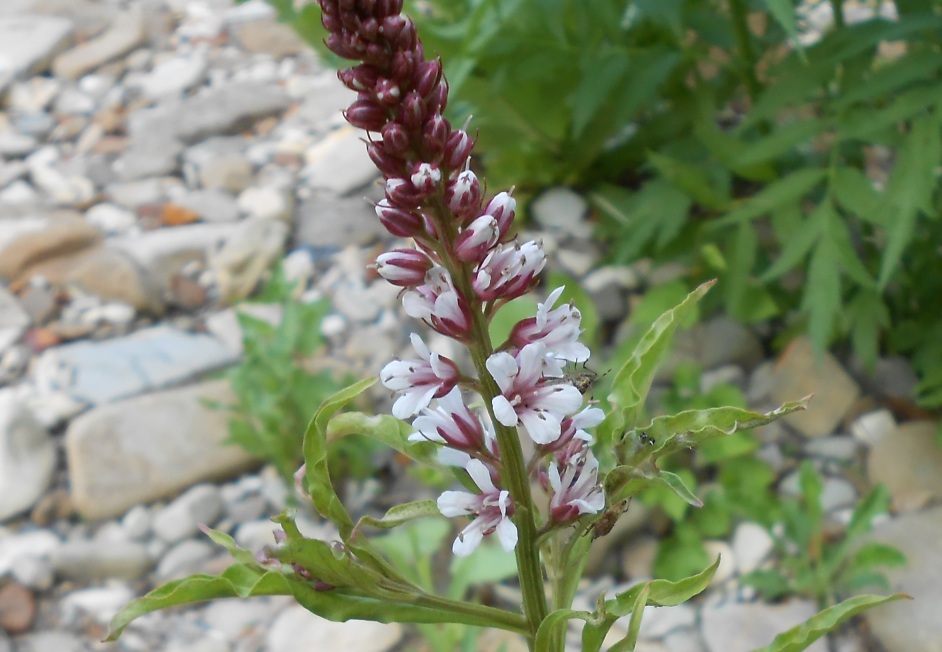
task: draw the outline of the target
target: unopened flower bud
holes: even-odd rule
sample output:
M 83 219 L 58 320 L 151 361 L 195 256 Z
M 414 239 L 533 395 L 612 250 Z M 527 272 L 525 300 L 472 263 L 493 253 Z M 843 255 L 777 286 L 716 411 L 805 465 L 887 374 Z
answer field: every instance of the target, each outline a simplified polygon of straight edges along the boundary
M 501 192 L 494 196 L 486 206 L 484 213 L 491 215 L 497 220 L 499 233 L 501 242 L 505 242 L 515 215 L 516 200 L 511 196 L 509 192 Z
M 363 64 L 350 68 L 338 71 L 338 77 L 346 87 L 358 92 L 368 91 L 374 88 L 379 77 L 379 72 L 375 67 Z
M 362 36 L 371 41 L 375 40 L 380 30 L 380 24 L 375 17 L 370 16 L 370 17 L 362 21 L 358 31 Z
M 376 271 L 390 283 L 402 287 L 413 287 L 423 283 L 427 272 L 432 268 L 433 263 L 424 253 L 411 249 L 396 249 L 379 255 L 376 259 Z
M 375 211 L 384 227 L 393 235 L 397 237 L 413 237 L 423 232 L 425 223 L 421 215 L 413 211 L 405 210 L 391 205 L 389 201 L 385 199 L 379 201 L 375 207 Z
M 437 113 L 431 116 L 425 123 L 423 127 L 423 135 L 422 140 L 423 148 L 427 156 L 437 159 L 442 156 L 450 130 L 450 124 L 441 114 Z
M 325 42 L 326 47 L 333 53 L 342 58 L 352 59 L 356 58 L 356 54 L 351 50 L 349 49 L 347 41 L 339 31 L 332 31 L 328 36 Z
M 442 68 L 440 60 L 423 61 L 416 65 L 413 80 L 413 88 L 424 98 L 428 97 L 432 92 L 441 79 L 442 73 Z
M 458 258 L 465 262 L 478 262 L 483 260 L 488 251 L 497 241 L 498 236 L 496 219 L 488 215 L 482 215 L 461 231 L 455 242 L 455 250 Z
M 417 92 L 413 90 L 406 95 L 400 106 L 398 119 L 407 127 L 415 129 L 422 125 L 427 115 L 425 103 Z
M 325 29 L 330 33 L 338 32 L 342 27 L 342 23 L 338 14 L 328 14 L 325 10 L 321 16 L 321 22 Z
M 381 106 L 373 101 L 365 100 L 358 100 L 351 105 L 344 113 L 346 120 L 353 126 L 370 131 L 380 131 L 387 121 L 387 111 Z
M 447 139 L 445 145 L 443 164 L 447 167 L 453 169 L 460 169 L 465 163 L 470 156 L 474 144 L 468 133 L 462 129 L 452 130 Z
M 410 147 L 410 138 L 409 133 L 401 123 L 394 121 L 386 122 L 382 130 L 382 139 L 383 145 L 387 153 L 393 155 L 402 157 L 407 153 Z
M 407 210 L 411 210 L 417 207 L 425 197 L 422 193 L 418 192 L 409 179 L 392 177 L 386 180 L 385 189 L 386 199 L 393 205 Z
M 389 55 L 384 45 L 378 43 L 370 42 L 366 47 L 362 48 L 360 55 L 364 62 L 382 67 L 388 66 Z
M 417 42 L 417 37 L 415 25 L 411 20 L 406 19 L 406 23 L 403 26 L 399 34 L 395 43 L 395 47 L 400 50 L 407 51 L 413 50 L 416 46 Z
M 380 16 L 384 17 L 399 14 L 402 10 L 403 5 L 402 0 L 377 0 L 373 11 L 374 15 Z
M 423 162 L 414 167 L 410 179 L 415 189 L 424 197 L 428 196 L 434 193 L 438 187 L 442 179 L 442 174 L 440 169 L 434 164 Z
M 470 170 L 465 170 L 454 180 L 450 182 L 446 188 L 445 199 L 450 210 L 460 217 L 467 218 L 476 215 L 480 208 L 482 193 L 481 185 L 475 174 Z
M 384 146 L 383 142 L 371 142 L 367 144 L 367 153 L 372 161 L 386 178 L 402 174 L 404 163 L 403 159 L 390 155 Z
M 381 32 L 390 43 L 395 43 L 407 21 L 402 15 L 391 15 L 384 18 L 381 25 Z
M 380 78 L 376 83 L 374 87 L 374 95 L 377 101 L 381 104 L 388 107 L 393 107 L 397 106 L 401 98 L 401 92 L 398 85 L 395 81 L 388 79 Z
M 427 98 L 427 110 L 429 114 L 436 113 L 444 113 L 448 99 L 448 88 L 447 83 L 444 79 L 435 86 L 432 92 Z
M 406 87 L 410 87 L 411 83 L 415 60 L 412 52 L 407 52 L 397 51 L 393 54 L 390 66 L 390 71 L 391 77 Z
M 375 8 L 376 4 L 376 0 L 358 0 L 357 4 L 360 11 L 363 15 L 373 15 Z

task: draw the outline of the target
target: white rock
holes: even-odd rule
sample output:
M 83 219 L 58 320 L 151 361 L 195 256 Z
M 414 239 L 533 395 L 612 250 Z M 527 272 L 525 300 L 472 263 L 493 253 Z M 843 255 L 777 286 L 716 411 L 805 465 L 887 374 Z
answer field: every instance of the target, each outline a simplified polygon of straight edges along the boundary
M 204 611 L 202 619 L 211 633 L 219 635 L 227 641 L 235 642 L 241 639 L 246 631 L 262 628 L 266 628 L 273 616 L 273 612 L 292 600 L 287 597 L 277 596 L 271 599 L 258 599 L 250 601 L 232 600 L 223 600 L 211 602 Z
M 305 152 L 307 166 L 300 173 L 310 188 L 329 191 L 338 195 L 344 195 L 367 185 L 377 177 L 378 172 L 366 153 L 366 148 L 362 140 L 362 131 L 350 127 L 344 127 L 333 132 Z
M 721 583 L 732 577 L 736 573 L 737 563 L 733 549 L 727 542 L 720 540 L 707 540 L 703 542 L 704 547 L 711 559 L 715 560 L 718 556 L 721 558 L 720 563 L 712 579 L 712 583 L 717 584 Z
M 199 53 L 192 56 L 175 57 L 158 63 L 151 72 L 141 77 L 138 81 L 143 97 L 150 99 L 158 99 L 169 96 L 178 96 L 185 91 L 197 86 L 205 77 L 207 66 L 207 62 L 203 54 Z
M 107 624 L 115 614 L 119 610 L 136 597 L 134 592 L 128 587 L 119 585 L 81 589 L 67 594 L 61 600 L 60 607 L 72 620 L 79 613 L 89 614 L 99 624 Z
M 124 11 L 116 14 L 112 25 L 105 33 L 83 43 L 56 58 L 53 63 L 53 71 L 56 76 L 71 79 L 76 79 L 102 65 L 129 52 L 144 41 L 146 37 L 140 11 Z
M 821 499 L 821 505 L 825 512 L 830 512 L 853 505 L 856 501 L 858 497 L 857 493 L 853 485 L 849 482 L 841 478 L 836 478 L 830 477 L 825 479 Z
M 250 216 L 265 219 L 291 221 L 293 216 L 293 201 L 288 190 L 267 186 L 254 186 L 245 189 L 239 196 L 238 203 L 241 210 Z
M 588 212 L 588 203 L 582 196 L 567 188 L 558 187 L 547 190 L 534 200 L 530 208 L 534 220 L 544 228 L 562 232 L 579 239 L 588 239 L 592 233 L 591 225 L 585 220 Z
M 46 562 L 48 567 L 48 557 L 62 542 L 56 535 L 47 530 L 38 530 L 17 534 L 9 534 L 4 536 L 0 529 L 0 578 L 9 573 L 25 558 L 31 558 Z
M 28 182 L 21 180 L 16 180 L 0 192 L 0 203 L 12 205 L 34 203 L 38 198 L 38 194 Z
M 34 77 L 24 82 L 13 84 L 8 93 L 7 106 L 14 111 L 25 113 L 36 113 L 46 110 L 60 91 L 62 84 L 53 78 L 43 77 Z
M 234 534 L 234 539 L 239 546 L 245 549 L 253 551 L 257 551 L 266 545 L 272 545 L 275 543 L 274 532 L 281 527 L 267 519 L 260 519 L 262 520 L 250 521 L 240 524 L 237 528 Z
M 0 61 L 5 69 L 15 76 L 24 76 L 40 73 L 47 69 L 52 58 L 67 47 L 73 39 L 74 27 L 72 21 L 64 18 L 49 16 L 22 15 L 0 17 Z
M 156 535 L 165 541 L 173 543 L 195 535 L 199 532 L 199 525 L 213 526 L 222 515 L 224 505 L 218 488 L 213 485 L 204 484 L 193 487 L 155 514 L 152 526 Z
M 137 219 L 134 213 L 115 204 L 107 203 L 100 203 L 86 210 L 85 217 L 88 222 L 108 234 L 122 234 L 127 232 L 137 225 Z
M 313 649 L 322 652 L 384 652 L 389 650 L 401 640 L 403 634 L 402 627 L 398 623 L 388 624 L 353 620 L 342 623 L 331 622 L 314 615 L 299 606 L 291 606 L 280 613 L 276 619 L 266 637 L 266 649 L 270 652 L 308 652 Z
M 121 521 L 121 525 L 124 530 L 126 535 L 129 540 L 144 540 L 151 531 L 153 519 L 149 509 L 146 506 L 138 505 L 131 508 L 124 516 Z
M 740 574 L 745 574 L 757 569 L 773 550 L 774 546 L 774 540 L 765 528 L 755 523 L 749 522 L 743 522 L 738 525 L 734 533 L 732 541 L 732 547 L 736 561 L 737 569 Z
M 288 235 L 288 226 L 283 222 L 255 219 L 249 219 L 238 223 L 236 229 L 217 253 L 211 257 L 209 264 L 216 277 L 222 299 L 230 302 L 247 296 L 254 290 L 262 276 L 280 255 Z
M 11 131 L 0 131 L 0 156 L 17 158 L 26 156 L 36 149 L 37 145 L 36 139 L 30 136 L 21 134 Z
M 891 412 L 887 409 L 882 409 L 867 413 L 855 419 L 850 428 L 852 435 L 859 441 L 868 446 L 872 446 L 896 430 L 896 422 Z
M 639 637 L 645 639 L 661 639 L 673 631 L 695 625 L 696 621 L 696 611 L 691 607 L 685 604 L 681 604 L 673 607 L 665 607 L 645 606 Z M 626 617 L 623 621 L 626 630 L 630 616 Z
M 145 546 L 137 542 L 69 540 L 65 542 L 54 550 L 51 555 L 51 562 L 57 573 L 67 578 L 83 580 L 100 580 L 108 578 L 136 579 L 143 576 L 151 566 L 152 562 Z
M 17 393 L 10 389 L 0 390 L 0 522 L 14 515 L 31 508 L 42 496 L 51 481 L 55 466 L 55 447 L 48 433 L 35 417 L 17 398 Z
M 217 552 L 217 547 L 205 541 L 188 539 L 180 542 L 171 548 L 166 553 L 160 561 L 155 572 L 156 577 L 162 582 L 180 578 L 199 571 L 207 560 L 211 559 Z
M 97 107 L 95 99 L 76 89 L 72 88 L 65 88 L 56 99 L 54 107 L 54 112 L 59 115 L 86 115 L 94 113 Z
M 313 258 L 308 250 L 304 249 L 297 249 L 288 254 L 282 262 L 282 268 L 287 280 L 305 286 L 309 280 L 313 277 L 315 270 Z
M 768 645 L 779 633 L 799 624 L 814 615 L 818 611 L 813 602 L 805 600 L 794 600 L 780 605 L 769 605 L 761 603 L 730 603 L 705 606 L 701 611 L 701 629 L 709 652 L 743 652 Z M 812 652 L 826 652 L 828 648 L 826 640 L 820 639 L 806 649 Z
M 55 578 L 55 573 L 47 558 L 43 558 L 33 555 L 25 555 L 16 559 L 11 572 L 13 579 L 22 585 L 36 590 L 45 591 L 53 586 Z
M 30 323 L 30 318 L 14 295 L 0 285 L 0 353 L 3 353 L 17 341 Z

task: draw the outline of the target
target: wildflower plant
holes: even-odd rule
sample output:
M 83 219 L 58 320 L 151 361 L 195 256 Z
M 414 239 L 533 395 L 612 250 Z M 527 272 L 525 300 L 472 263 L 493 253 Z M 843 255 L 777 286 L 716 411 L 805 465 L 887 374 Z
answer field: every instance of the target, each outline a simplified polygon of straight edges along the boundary
M 318 512 L 337 526 L 340 540 L 329 542 L 303 537 L 290 514 L 276 516 L 275 543 L 257 552 L 240 550 L 225 533 L 208 531 L 210 537 L 231 550 L 237 562 L 219 576 L 197 575 L 164 585 L 125 608 L 112 623 L 113 640 L 135 616 L 168 606 L 223 597 L 288 594 L 313 613 L 332 620 L 364 619 L 383 622 L 452 623 L 498 628 L 522 634 L 532 651 L 563 651 L 568 620 L 582 621 L 582 650 L 597 651 L 616 619 L 630 615 L 629 634 L 614 649 L 633 650 L 644 605 L 674 606 L 705 589 L 719 562 L 682 581 L 649 580 L 598 603 L 592 612 L 571 609 L 591 543 L 609 532 L 636 493 L 650 486 L 666 486 L 693 504 L 700 504 L 678 476 L 658 469 L 659 457 L 769 421 L 805 406 L 801 400 L 764 415 L 737 408 L 692 410 L 642 423 L 641 411 L 655 368 L 678 324 L 712 284 L 703 285 L 655 322 L 626 364 L 615 374 L 608 413 L 587 401 L 567 373 L 568 365 L 586 363 L 591 351 L 579 341 L 581 313 L 573 304 L 558 304 L 562 289 L 554 290 L 533 316 L 518 322 L 505 342 L 492 342 L 487 325 L 504 304 L 534 290 L 546 260 L 539 241 L 520 242 L 514 235 L 515 200 L 509 190 L 487 196 L 486 187 L 470 168 L 474 136 L 443 118 L 449 89 L 439 60 L 427 57 L 412 21 L 401 13 L 403 0 L 319 0 L 328 48 L 339 57 L 361 62 L 339 73 L 340 80 L 358 96 L 344 114 L 348 122 L 368 132 L 366 151 L 384 177 L 385 195 L 374 210 L 391 235 L 411 239 L 413 246 L 381 254 L 376 261 L 377 273 L 400 288 L 404 312 L 467 349 L 469 369 L 431 350 L 418 335 L 411 336 L 416 358 L 392 361 L 379 373 L 382 384 L 397 395 L 391 415 L 369 415 L 341 410 L 376 381 L 368 378 L 341 391 L 320 405 L 306 432 L 298 484 Z M 368 538 L 370 528 L 390 529 L 418 518 L 461 518 L 451 551 L 458 557 L 469 556 L 489 536 L 515 557 L 523 603 L 507 610 L 437 595 L 408 579 L 409 573 L 395 567 Z M 444 491 L 438 498 L 397 505 L 379 519 L 365 517 L 355 524 L 333 489 L 327 462 L 327 444 L 351 433 L 376 438 L 419 462 L 449 466 L 464 489 Z M 799 650 L 863 608 L 897 597 L 864 596 L 831 609 L 783 636 L 774 650 Z

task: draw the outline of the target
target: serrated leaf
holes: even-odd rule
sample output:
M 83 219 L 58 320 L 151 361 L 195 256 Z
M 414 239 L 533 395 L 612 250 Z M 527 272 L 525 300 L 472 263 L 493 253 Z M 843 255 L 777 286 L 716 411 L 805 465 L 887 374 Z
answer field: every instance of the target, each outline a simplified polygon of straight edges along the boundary
M 812 216 L 802 219 L 802 225 L 790 232 L 784 240 L 784 245 L 780 254 L 774 258 L 772 265 L 760 276 L 760 282 L 767 283 L 776 279 L 798 266 L 812 248 L 819 237 L 821 229 L 821 223 Z
M 878 219 L 874 214 L 882 200 L 881 195 L 874 187 L 872 182 L 857 168 L 843 166 L 836 169 L 832 175 L 829 189 L 833 197 L 844 210 L 870 223 L 878 223 Z
M 819 239 L 813 251 L 808 267 L 804 294 L 802 298 L 802 309 L 809 317 L 809 334 L 817 350 L 823 350 L 830 340 L 835 322 L 841 306 L 841 284 L 837 253 L 829 239 Z
M 820 612 L 805 622 L 780 634 L 769 645 L 752 652 L 799 652 L 806 649 L 814 642 L 835 629 L 846 620 L 868 609 L 901 599 L 912 599 L 904 594 L 895 594 L 888 596 L 862 595 L 851 598 Z
M 674 333 L 678 326 L 716 281 L 710 281 L 701 285 L 687 296 L 681 304 L 666 312 L 654 322 L 639 342 L 631 355 L 614 377 L 611 393 L 608 398 L 611 409 L 597 432 L 611 434 L 635 423 L 646 396 L 649 390 L 657 368 L 668 349 Z M 602 445 L 610 444 L 611 438 Z
M 858 285 L 864 288 L 875 288 L 875 282 L 861 260 L 861 254 L 855 250 L 851 242 L 846 223 L 837 212 L 829 200 L 824 200 L 816 213 L 816 219 L 823 220 L 821 234 L 830 240 L 842 270 Z
M 938 84 L 927 84 L 902 93 L 882 108 L 875 110 L 869 106 L 846 112 L 836 131 L 836 137 L 839 143 L 848 140 L 859 140 L 866 141 L 888 129 L 895 129 L 900 122 L 910 119 L 923 112 L 929 107 L 942 102 L 942 91 Z
M 766 7 L 785 32 L 794 47 L 801 51 L 802 46 L 798 38 L 798 28 L 794 4 L 789 0 L 762 0 Z
M 707 226 L 707 230 L 716 230 L 736 223 L 748 221 L 763 215 L 785 204 L 796 202 L 817 187 L 826 176 L 827 170 L 816 168 L 802 168 L 775 182 L 768 185 L 760 192 L 744 201 L 743 205 L 711 223 Z
M 740 151 L 735 161 L 736 167 L 747 167 L 771 161 L 789 152 L 798 146 L 805 143 L 832 126 L 832 121 L 828 119 L 811 119 L 784 125 L 780 125 L 769 135 L 758 139 L 751 143 Z
M 914 121 L 909 135 L 899 154 L 899 159 L 889 179 L 885 196 L 892 213 L 886 220 L 887 239 L 879 276 L 879 286 L 881 290 L 886 287 L 914 233 L 916 222 L 920 212 L 933 213 L 932 199 L 936 188 L 935 171 L 942 157 L 942 133 L 937 115 L 926 115 Z

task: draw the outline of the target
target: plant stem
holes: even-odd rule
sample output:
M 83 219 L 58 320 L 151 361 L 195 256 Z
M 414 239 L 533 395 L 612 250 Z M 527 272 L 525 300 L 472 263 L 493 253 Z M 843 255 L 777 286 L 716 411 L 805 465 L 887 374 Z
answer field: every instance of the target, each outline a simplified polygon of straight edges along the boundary
M 438 596 L 425 594 L 416 598 L 414 604 L 443 611 L 473 616 L 489 623 L 494 627 L 523 634 L 528 633 L 529 625 L 526 619 L 520 615 L 505 610 L 469 602 L 454 601 Z
M 755 70 L 757 59 L 753 47 L 747 19 L 747 10 L 744 0 L 730 0 L 730 8 L 734 32 L 741 59 L 740 63 L 743 68 L 747 90 L 751 100 L 755 101 L 761 89 Z
M 830 0 L 836 29 L 842 29 L 845 25 L 845 21 L 842 8 L 843 0 Z

